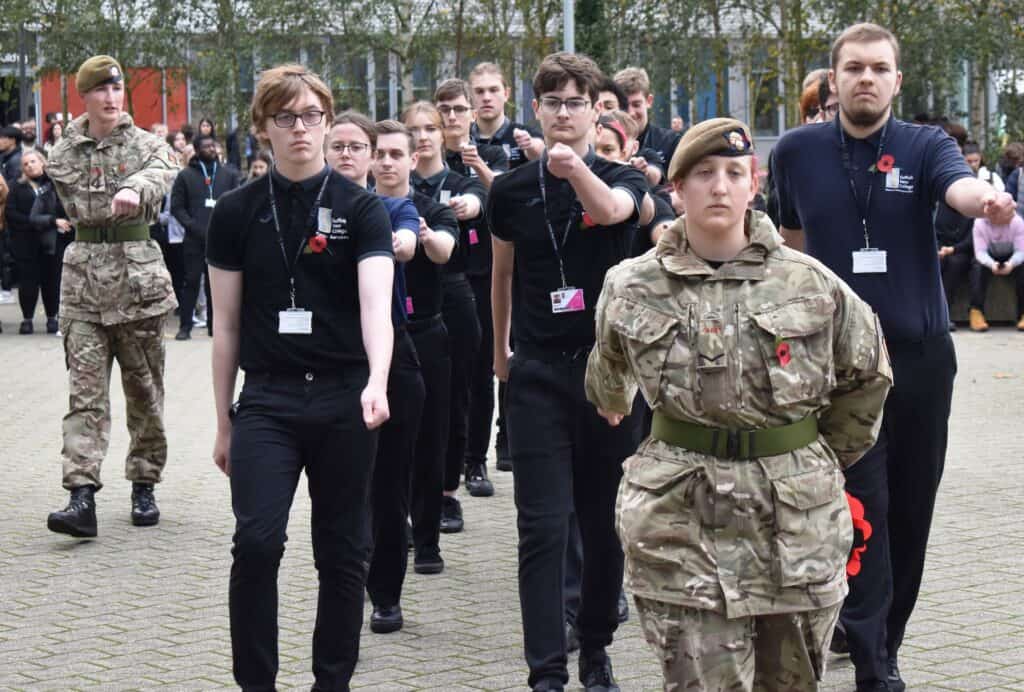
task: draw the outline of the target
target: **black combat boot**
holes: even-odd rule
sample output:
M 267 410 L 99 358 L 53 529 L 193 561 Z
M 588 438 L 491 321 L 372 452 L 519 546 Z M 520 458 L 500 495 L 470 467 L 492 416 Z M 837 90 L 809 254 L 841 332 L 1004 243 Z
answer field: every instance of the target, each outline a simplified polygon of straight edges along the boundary
M 158 524 L 160 515 L 153 492 L 153 483 L 147 483 L 133 482 L 132 487 L 131 506 L 132 504 L 131 515 L 132 524 L 136 526 L 152 526 Z
M 94 495 L 96 488 L 93 484 L 72 488 L 68 505 L 62 510 L 52 512 L 48 517 L 47 526 L 52 531 L 82 538 L 95 537 L 97 533 L 97 524 Z

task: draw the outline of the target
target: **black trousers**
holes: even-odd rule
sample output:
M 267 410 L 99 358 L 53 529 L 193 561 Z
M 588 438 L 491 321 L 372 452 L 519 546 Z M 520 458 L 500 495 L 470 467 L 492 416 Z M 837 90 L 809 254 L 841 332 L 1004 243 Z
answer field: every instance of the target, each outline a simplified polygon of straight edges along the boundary
M 954 346 L 948 333 L 917 341 L 888 343 L 895 383 L 885 403 L 880 441 L 859 462 L 846 471 L 846 490 L 864 503 L 866 519 L 872 524 L 873 533 L 862 556 L 862 573 L 850 579 L 850 592 L 839 615 L 847 634 L 858 683 L 886 679 L 886 658 L 896 658 L 920 588 L 935 500 L 944 468 L 952 390 L 957 367 Z
M 957 292 L 964 280 L 977 271 L 978 266 L 970 252 L 964 252 L 950 255 L 940 258 L 940 265 L 941 277 L 946 298 L 947 304 L 951 309 L 954 304 Z M 973 299 L 971 305 L 973 306 Z
M 971 274 L 971 306 L 983 310 L 989 284 L 993 275 L 990 269 L 976 263 L 976 269 Z M 1024 265 L 1015 268 L 1010 275 L 1014 281 L 1016 296 L 1016 314 L 1018 318 L 1024 315 Z
M 425 388 L 418 357 L 411 338 L 404 328 L 396 330 L 387 394 L 391 416 L 380 430 L 372 490 L 373 552 L 367 582 L 367 589 L 375 606 L 389 607 L 399 603 L 407 568 L 408 556 L 406 529 L 409 512 L 409 488 L 415 448 L 425 396 Z
M 458 490 L 465 462 L 469 427 L 469 416 L 472 378 L 476 368 L 481 344 L 481 325 L 478 319 L 475 296 L 472 287 L 464 275 L 445 275 L 442 314 L 449 337 L 451 366 L 450 389 L 450 414 L 448 442 L 445 457 L 444 491 Z
M 46 316 L 53 319 L 57 316 L 59 305 L 59 273 L 62 256 L 57 254 L 52 246 L 40 241 L 43 234 L 33 231 L 17 231 L 12 241 L 12 247 L 18 278 L 18 288 L 19 302 L 23 319 L 31 320 L 34 316 L 38 300 L 41 294 Z
M 470 392 L 468 416 L 468 434 L 465 455 L 466 464 L 485 464 L 490 443 L 495 404 L 493 361 L 493 329 L 491 299 L 491 276 L 487 274 L 482 276 L 470 276 L 469 280 L 475 297 L 476 312 L 481 331 L 480 345 L 471 374 Z M 503 408 L 499 403 L 499 409 Z
M 520 344 L 511 362 L 507 394 L 508 435 L 513 459 L 519 542 L 519 590 L 530 686 L 546 679 L 564 684 L 569 680 L 566 665 L 564 568 L 571 512 L 575 509 L 583 548 L 581 599 L 576 624 L 584 653 L 610 645 L 617 626 L 617 602 L 623 579 L 623 555 L 615 529 L 615 502 L 624 459 L 635 451 L 638 441 L 634 416 L 627 417 L 619 427 L 610 427 L 584 397 L 585 353 L 564 357 L 535 351 Z
M 278 570 L 284 549 L 289 511 L 301 472 L 305 468 L 311 502 L 312 546 L 320 584 L 312 651 L 316 690 L 347 690 L 358 658 L 364 587 L 370 554 L 370 488 L 378 432 L 366 430 L 359 400 L 368 374 L 364 367 L 345 374 L 247 375 L 233 422 L 230 483 L 236 524 L 229 591 L 229 606 L 235 681 L 244 690 L 273 690 L 278 666 Z
M 180 306 L 183 299 L 184 275 L 184 243 L 170 243 L 164 240 L 159 241 L 165 264 L 171 277 L 173 289 Z
M 419 358 L 425 394 L 419 431 L 416 440 L 411 482 L 411 513 L 414 544 L 417 550 L 426 547 L 439 546 L 440 530 L 441 500 L 444 481 L 444 460 L 447 447 L 450 422 L 449 415 L 449 399 L 451 391 L 451 362 L 449 354 L 449 338 L 444 324 L 440 316 L 411 322 L 407 327 Z
M 192 234 L 186 234 L 183 244 L 183 252 L 184 272 L 180 304 L 180 330 L 191 331 L 193 324 L 193 318 L 201 279 L 203 279 L 204 291 L 206 297 L 207 313 L 207 331 L 211 336 L 213 332 L 213 315 L 208 268 L 206 262 L 206 238 L 197 238 Z

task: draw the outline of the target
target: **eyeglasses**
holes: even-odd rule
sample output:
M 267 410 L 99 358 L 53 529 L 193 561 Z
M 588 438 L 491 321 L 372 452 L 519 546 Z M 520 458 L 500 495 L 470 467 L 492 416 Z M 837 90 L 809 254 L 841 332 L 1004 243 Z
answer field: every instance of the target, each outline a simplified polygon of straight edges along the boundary
M 464 115 L 472 109 L 468 106 L 464 105 L 448 106 L 450 105 L 442 105 L 438 106 L 438 110 L 442 115 L 447 116 L 453 112 L 457 115 L 461 116 Z
M 344 143 L 340 142 L 335 142 L 331 144 L 331 149 L 339 152 L 343 152 L 347 151 L 353 155 L 360 155 L 366 152 L 370 149 L 370 145 L 365 143 L 359 142 Z
M 320 124 L 324 118 L 325 112 L 320 110 L 311 110 L 298 114 L 284 111 L 274 114 L 272 118 L 275 125 L 280 128 L 287 129 L 294 127 L 297 119 L 300 119 L 306 127 L 312 127 Z
M 590 104 L 588 100 L 581 98 L 570 98 L 564 100 L 556 97 L 546 96 L 540 99 L 540 104 L 543 110 L 550 114 L 558 114 L 564 106 L 569 115 L 577 115 L 583 112 Z

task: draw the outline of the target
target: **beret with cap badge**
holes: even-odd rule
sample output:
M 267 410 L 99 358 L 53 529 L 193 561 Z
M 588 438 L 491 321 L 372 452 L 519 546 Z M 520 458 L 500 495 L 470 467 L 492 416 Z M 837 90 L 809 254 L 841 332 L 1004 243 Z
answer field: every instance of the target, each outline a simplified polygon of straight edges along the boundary
M 754 155 L 753 141 L 748 127 L 741 121 L 731 118 L 715 118 L 698 123 L 690 128 L 682 137 L 671 160 L 668 171 L 668 180 L 675 181 L 681 179 L 705 156 L 713 155 L 734 157 Z
M 90 58 L 81 65 L 76 76 L 76 87 L 79 94 L 84 94 L 93 89 L 104 84 L 121 82 L 123 78 L 123 72 L 118 62 L 112 57 L 105 55 L 98 55 Z

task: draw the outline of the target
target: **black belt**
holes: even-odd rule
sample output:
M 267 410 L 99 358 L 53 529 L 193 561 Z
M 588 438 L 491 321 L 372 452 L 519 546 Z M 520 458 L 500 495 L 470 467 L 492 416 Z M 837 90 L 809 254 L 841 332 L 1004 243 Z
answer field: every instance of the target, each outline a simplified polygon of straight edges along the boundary
M 406 326 L 409 332 L 413 334 L 420 333 L 443 324 L 442 315 L 439 313 L 434 316 L 423 318 L 410 319 Z
M 587 358 L 593 348 L 593 344 L 578 347 L 574 349 L 561 349 L 544 347 L 528 344 L 518 344 L 514 350 L 514 355 L 529 360 L 535 360 L 548 363 L 571 362 Z

